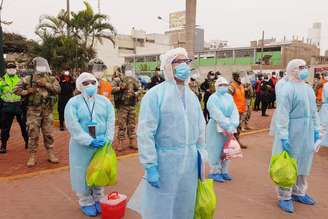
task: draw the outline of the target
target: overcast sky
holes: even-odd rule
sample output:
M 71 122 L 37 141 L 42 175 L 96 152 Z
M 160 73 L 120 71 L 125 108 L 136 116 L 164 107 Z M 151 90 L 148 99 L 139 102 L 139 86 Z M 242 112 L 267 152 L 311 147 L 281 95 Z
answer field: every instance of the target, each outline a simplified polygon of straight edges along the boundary
M 307 37 L 308 31 L 313 22 L 322 22 L 322 49 L 328 49 L 328 1 L 326 0 L 254 0 L 198 0 L 197 13 L 197 24 L 205 29 L 205 40 L 220 39 L 229 41 L 230 45 L 235 46 L 247 46 L 251 40 L 258 39 L 261 37 L 261 31 L 264 30 L 267 38 L 275 37 L 281 39 L 285 36 L 290 39 L 295 35 Z M 102 13 L 109 15 L 112 23 L 120 33 L 129 33 L 132 27 L 139 29 L 143 29 L 149 32 L 163 32 L 168 29 L 168 24 L 157 19 L 157 16 L 161 16 L 167 20 L 170 12 L 184 10 L 185 6 L 185 0 L 100 0 Z M 14 22 L 12 25 L 4 27 L 5 31 L 17 32 L 31 38 L 37 38 L 34 34 L 35 27 L 38 23 L 40 15 L 56 15 L 59 10 L 66 7 L 66 0 L 4 0 L 3 13 L 3 19 Z M 71 10 L 77 10 L 83 8 L 83 0 L 71 0 Z M 96 11 L 97 9 L 97 0 L 89 0 Z

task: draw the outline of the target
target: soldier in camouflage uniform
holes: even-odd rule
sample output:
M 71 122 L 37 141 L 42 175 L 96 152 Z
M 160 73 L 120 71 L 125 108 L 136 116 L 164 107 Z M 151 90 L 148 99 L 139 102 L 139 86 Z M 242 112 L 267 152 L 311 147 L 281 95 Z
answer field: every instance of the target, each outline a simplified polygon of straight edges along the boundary
M 52 163 L 58 163 L 58 160 L 54 154 L 53 149 L 54 140 L 52 132 L 53 122 L 53 108 L 56 96 L 60 91 L 60 85 L 54 76 L 52 76 L 47 60 L 40 57 L 35 57 L 32 61 L 34 68 L 34 74 L 24 77 L 20 83 L 16 86 L 15 91 L 16 94 L 27 98 L 27 124 L 29 132 L 29 137 L 28 146 L 30 155 L 26 166 L 33 167 L 36 163 L 36 154 L 41 128 L 44 141 L 44 145 L 48 153 L 48 161 Z
M 190 79 L 189 86 L 190 88 L 195 94 L 198 98 L 200 102 L 202 100 L 201 89 L 200 90 L 200 85 L 196 79 L 198 78 L 194 75 L 192 75 Z
M 123 142 L 126 138 L 126 133 L 129 138 L 129 147 L 132 149 L 137 149 L 136 134 L 136 107 L 138 100 L 139 95 L 141 90 L 140 89 L 140 84 L 136 79 L 132 71 L 126 71 L 125 75 L 121 74 L 117 75 L 117 77 L 113 78 L 112 84 L 113 88 L 112 92 L 114 95 L 116 108 L 118 109 L 118 117 L 119 133 L 118 131 L 119 146 L 116 150 L 120 151 L 124 150 L 123 146 Z

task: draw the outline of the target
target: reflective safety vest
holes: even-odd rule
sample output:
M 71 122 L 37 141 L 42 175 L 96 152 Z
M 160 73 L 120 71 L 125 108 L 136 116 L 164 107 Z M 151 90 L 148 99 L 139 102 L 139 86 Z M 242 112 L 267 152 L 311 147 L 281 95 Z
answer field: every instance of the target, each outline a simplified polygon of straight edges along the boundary
M 99 94 L 105 96 L 110 100 L 112 100 L 112 87 L 110 83 L 110 82 L 104 80 L 100 80 L 99 90 Z
M 5 102 L 19 102 L 21 101 L 21 97 L 15 94 L 14 93 L 14 88 L 15 88 L 17 84 L 19 84 L 21 80 L 19 76 L 18 75 L 10 76 L 7 74 L 6 73 L 0 81 L 0 98 Z
M 231 85 L 233 89 L 234 93 L 233 94 L 233 98 L 236 105 L 239 113 L 243 113 L 247 111 L 247 106 L 245 94 L 245 90 L 243 85 L 241 84 L 239 85 L 238 83 L 234 82 L 232 82 Z
M 325 84 L 326 82 L 327 84 L 327 81 L 323 79 L 320 80 L 320 81 L 322 85 L 319 89 L 318 87 L 316 94 L 316 98 L 317 102 L 321 102 L 320 103 L 322 102 L 323 94 L 323 88 Z

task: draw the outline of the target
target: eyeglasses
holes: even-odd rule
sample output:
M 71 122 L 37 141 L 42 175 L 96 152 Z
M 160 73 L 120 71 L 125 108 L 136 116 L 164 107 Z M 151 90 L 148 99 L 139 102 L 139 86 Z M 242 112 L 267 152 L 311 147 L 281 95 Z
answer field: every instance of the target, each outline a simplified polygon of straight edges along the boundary
M 301 70 L 308 69 L 308 66 L 299 66 L 300 71 Z
M 92 80 L 93 81 L 86 81 L 82 82 L 83 87 L 84 86 L 87 86 L 91 84 L 94 85 L 96 85 L 96 81 Z
M 173 60 L 172 63 L 173 64 L 179 64 L 183 63 L 190 64 L 192 61 L 192 59 L 175 59 L 177 60 Z

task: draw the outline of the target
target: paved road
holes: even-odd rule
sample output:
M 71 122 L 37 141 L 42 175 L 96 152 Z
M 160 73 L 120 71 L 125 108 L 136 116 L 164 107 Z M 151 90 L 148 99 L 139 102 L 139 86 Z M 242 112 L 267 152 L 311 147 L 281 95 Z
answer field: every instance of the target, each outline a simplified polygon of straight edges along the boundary
M 291 216 L 281 212 L 276 205 L 276 197 L 275 188 L 270 179 L 267 173 L 271 150 L 272 138 L 268 136 L 268 133 L 261 133 L 243 137 L 243 139 L 250 147 L 244 151 L 244 159 L 232 161 L 230 173 L 234 178 L 232 182 L 215 185 L 218 201 L 215 219 L 232 219 L 236 218 L 257 219 L 282 219 L 286 218 L 301 219 L 324 219 L 328 218 L 328 173 L 327 169 L 328 163 L 328 149 L 322 149 L 317 155 L 315 159 L 312 174 L 309 180 L 309 193 L 315 197 L 318 202 L 317 206 L 306 206 L 299 204 L 295 205 L 296 213 Z M 44 174 L 30 178 L 26 178 L 12 181 L 0 181 L 0 186 L 1 190 L 0 197 L 0 218 L 21 219 L 47 219 L 86 218 L 79 211 L 75 196 L 71 191 L 69 179 L 69 174 L 67 170 L 62 170 L 52 173 Z M 137 157 L 131 157 L 120 160 L 119 165 L 119 174 L 120 174 L 118 186 L 109 189 L 116 190 L 131 196 L 144 172 L 139 164 Z M 125 219 L 139 219 L 140 217 L 133 212 L 128 210 Z

